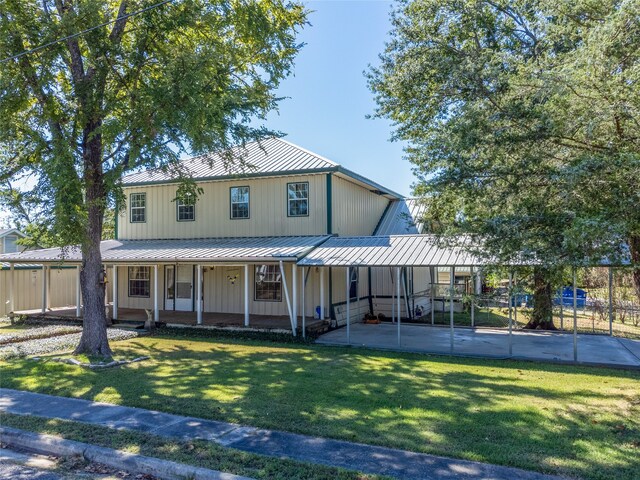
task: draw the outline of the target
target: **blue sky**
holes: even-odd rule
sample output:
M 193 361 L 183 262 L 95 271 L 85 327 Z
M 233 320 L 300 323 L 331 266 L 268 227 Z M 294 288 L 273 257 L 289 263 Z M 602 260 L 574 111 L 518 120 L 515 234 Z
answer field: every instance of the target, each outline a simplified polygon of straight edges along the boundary
M 319 0 L 304 2 L 312 12 L 309 16 L 310 25 L 301 32 L 300 40 L 306 44 L 295 60 L 294 74 L 282 83 L 278 93 L 289 98 L 281 102 L 279 112 L 268 117 L 268 126 L 286 133 L 287 140 L 339 163 L 403 195 L 409 195 L 414 178 L 409 163 L 403 159 L 402 143 L 388 141 L 393 127 L 386 121 L 378 119 L 365 119 L 366 115 L 374 112 L 375 104 L 363 74 L 370 64 L 376 65 L 390 29 L 389 13 L 393 2 L 371 0 L 347 1 Z

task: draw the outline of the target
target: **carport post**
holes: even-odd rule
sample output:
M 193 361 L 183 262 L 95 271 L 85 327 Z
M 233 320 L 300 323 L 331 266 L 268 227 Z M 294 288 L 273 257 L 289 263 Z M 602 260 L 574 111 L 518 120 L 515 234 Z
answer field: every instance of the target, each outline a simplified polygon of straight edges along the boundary
M 14 272 L 15 274 L 14 266 L 15 268 L 14 262 L 10 263 L 10 275 L 9 298 L 9 308 L 10 312 L 14 312 L 15 279 Z
M 609 268 L 608 290 L 609 302 L 608 308 L 609 318 L 609 333 L 611 337 L 613 334 L 612 323 L 613 325 L 613 269 L 610 265 Z
M 573 344 L 574 362 L 577 362 L 578 358 L 577 333 L 577 280 L 576 269 L 577 268 L 573 267 Z
M 41 311 L 43 314 L 46 313 L 47 303 L 47 266 L 43 264 L 42 267 L 42 306 Z
M 398 346 L 401 346 L 401 314 L 400 316 L 401 308 L 400 292 L 401 272 L 401 268 L 396 266 L 396 280 L 397 314 L 397 336 Z
M 201 303 L 202 295 L 202 265 L 197 264 L 196 267 L 196 315 L 197 325 L 202 325 L 203 321 L 202 308 L 202 301 Z
M 289 296 L 289 293 L 287 284 L 285 271 L 283 262 L 281 259 L 279 262 L 279 266 L 282 279 L 282 285 L 285 293 L 285 297 L 291 325 L 292 329 L 292 335 L 295 337 L 297 334 L 292 312 L 291 304 L 291 300 Z
M 471 327 L 475 327 L 475 284 L 476 282 L 474 274 L 474 270 L 473 266 L 470 267 L 470 271 L 472 286 L 471 307 Z
M 434 325 L 435 315 L 435 287 L 434 283 L 435 277 L 435 267 L 431 266 L 433 267 L 430 267 L 430 277 L 431 281 L 430 286 L 431 320 L 431 324 Z
M 76 317 L 80 318 L 81 314 L 81 267 L 79 264 L 76 268 Z
M 508 312 L 509 316 L 508 331 L 508 338 L 509 356 L 512 356 L 512 325 L 513 321 L 512 314 L 512 295 L 513 273 L 511 272 L 509 273 L 508 288 Z
M 346 316 L 347 338 L 347 343 L 350 344 L 350 286 L 350 269 L 347 265 L 346 270 Z
M 293 319 L 294 327 L 297 331 L 298 323 L 298 297 L 297 290 L 298 286 L 297 275 L 297 267 L 296 263 L 292 263 L 292 315 Z
M 324 268 L 320 266 L 320 276 L 319 280 L 320 286 L 320 320 L 324 320 L 325 316 L 325 301 Z
M 112 300 L 113 304 L 112 309 L 112 318 L 117 321 L 118 315 L 118 266 L 114 264 L 112 266 Z
M 250 323 L 249 308 L 249 265 L 245 263 L 244 268 L 244 326 L 248 328 Z
M 154 322 L 159 322 L 159 292 L 158 265 L 154 263 Z
M 454 285 L 455 271 L 455 267 L 452 266 L 450 270 L 450 350 L 453 354 L 454 346 Z
M 301 293 L 302 327 L 302 337 L 306 339 L 306 331 L 305 333 L 306 328 L 305 305 L 305 289 L 306 285 L 305 278 L 305 269 L 304 265 L 301 269 L 301 283 L 302 281 L 301 289 L 302 287 Z

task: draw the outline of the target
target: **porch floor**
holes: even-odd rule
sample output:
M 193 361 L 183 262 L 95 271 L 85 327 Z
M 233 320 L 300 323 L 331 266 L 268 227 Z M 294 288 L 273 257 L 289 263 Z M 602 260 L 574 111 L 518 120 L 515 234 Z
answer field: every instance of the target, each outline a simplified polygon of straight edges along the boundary
M 203 312 L 203 326 L 232 327 L 244 327 L 244 314 L 211 312 Z M 272 329 L 291 330 L 290 320 L 288 316 L 279 316 L 257 315 L 251 314 L 249 320 L 249 328 L 262 329 Z M 175 311 L 159 310 L 159 323 L 174 324 L 196 326 L 196 312 Z M 124 321 L 143 322 L 148 318 L 144 309 L 118 308 L 118 320 Z M 79 319 L 83 317 L 76 317 L 76 311 L 75 306 L 57 307 L 48 309 L 44 315 L 46 317 L 60 317 L 72 319 Z M 321 325 L 322 321 L 318 319 L 306 318 L 305 322 L 308 329 Z M 36 309 L 15 312 L 16 315 L 42 315 L 41 309 Z M 302 323 L 301 317 L 299 317 L 297 326 L 301 327 Z M 108 309 L 111 313 L 111 304 Z

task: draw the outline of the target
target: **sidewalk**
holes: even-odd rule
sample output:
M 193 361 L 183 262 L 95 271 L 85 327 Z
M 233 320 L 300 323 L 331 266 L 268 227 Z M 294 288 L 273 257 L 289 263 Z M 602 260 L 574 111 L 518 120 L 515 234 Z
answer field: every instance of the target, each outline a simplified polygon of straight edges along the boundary
M 141 409 L 0 388 L 0 410 L 9 413 L 55 418 L 105 426 L 117 429 L 128 429 L 181 440 L 201 439 L 214 442 L 227 447 L 264 455 L 338 467 L 367 473 L 386 475 L 401 479 L 450 480 L 454 479 L 493 480 L 547 480 L 559 478 L 513 468 L 423 454 L 400 450 L 249 427 Z

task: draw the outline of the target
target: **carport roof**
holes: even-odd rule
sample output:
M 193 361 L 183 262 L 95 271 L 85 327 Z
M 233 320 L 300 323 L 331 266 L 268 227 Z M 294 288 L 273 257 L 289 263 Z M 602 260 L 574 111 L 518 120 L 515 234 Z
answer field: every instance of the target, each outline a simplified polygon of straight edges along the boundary
M 102 263 L 163 263 L 186 262 L 194 263 L 223 262 L 252 262 L 285 260 L 296 261 L 328 238 L 328 236 L 290 236 L 286 237 L 246 237 L 175 240 L 109 240 L 101 242 Z M 0 255 L 0 262 L 41 263 L 80 263 L 81 253 L 78 247 L 67 247 L 64 252 L 59 248 L 40 249 Z
M 477 266 L 486 263 L 473 256 L 464 245 L 469 242 L 461 238 L 457 245 L 442 245 L 434 235 L 416 235 L 393 235 L 349 237 L 333 237 L 314 249 L 306 256 L 298 262 L 298 266 L 417 266 Z

